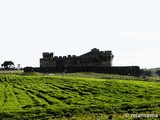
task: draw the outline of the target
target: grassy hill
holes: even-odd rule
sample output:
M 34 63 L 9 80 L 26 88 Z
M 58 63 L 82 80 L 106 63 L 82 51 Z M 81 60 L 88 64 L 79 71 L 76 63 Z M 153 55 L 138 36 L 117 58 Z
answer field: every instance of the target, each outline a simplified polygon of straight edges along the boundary
M 156 114 L 160 113 L 160 82 L 151 82 L 136 80 L 134 80 L 128 76 L 127 80 L 120 79 L 120 76 L 116 78 L 112 75 L 112 77 L 105 77 L 104 78 L 105 74 L 87 74 L 75 73 L 77 74 L 55 75 L 39 75 L 35 74 L 31 75 L 25 75 L 21 74 L 17 75 L 11 74 L 0 74 L 0 119 L 8 118 L 15 119 L 55 119 L 80 119 L 78 120 L 87 119 L 98 119 L 98 117 L 103 117 L 101 118 L 106 119 L 109 117 L 117 118 L 122 120 L 126 117 L 125 114 L 142 113 L 151 113 Z
M 159 66 L 158 68 L 152 68 L 146 70 L 153 72 L 151 73 L 154 73 L 158 70 L 160 70 Z

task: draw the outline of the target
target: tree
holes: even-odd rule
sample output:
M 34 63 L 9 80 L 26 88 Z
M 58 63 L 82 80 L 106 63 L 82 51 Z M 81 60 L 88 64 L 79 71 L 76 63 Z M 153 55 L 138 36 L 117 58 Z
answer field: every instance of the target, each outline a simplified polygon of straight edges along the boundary
M 151 76 L 152 74 L 152 72 L 148 70 L 146 71 L 145 72 L 146 77 L 147 76 Z
M 9 69 L 14 66 L 14 63 L 11 61 L 6 61 L 2 64 L 0 65 L 6 69 Z
M 141 71 L 141 75 L 144 76 L 151 76 L 152 74 L 152 72 L 146 69 L 142 69 Z

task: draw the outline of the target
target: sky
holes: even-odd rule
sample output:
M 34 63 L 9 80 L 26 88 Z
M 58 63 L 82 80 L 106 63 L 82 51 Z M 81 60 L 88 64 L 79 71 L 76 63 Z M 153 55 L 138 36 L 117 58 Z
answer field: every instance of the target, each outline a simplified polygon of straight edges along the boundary
M 35 67 L 39 67 L 39 60 L 42 56 L 42 52 L 54 52 L 54 56 L 62 56 L 70 54 L 73 55 L 80 55 L 90 51 L 93 48 L 97 48 L 101 50 L 112 50 L 114 57 L 113 62 L 113 66 L 140 66 L 140 68 L 149 68 L 160 67 L 160 14 L 159 16 L 160 8 L 160 0 L 13 0 L 0 0 L 0 65 L 5 61 L 13 61 L 15 65 L 19 64 L 23 67 L 30 66 Z

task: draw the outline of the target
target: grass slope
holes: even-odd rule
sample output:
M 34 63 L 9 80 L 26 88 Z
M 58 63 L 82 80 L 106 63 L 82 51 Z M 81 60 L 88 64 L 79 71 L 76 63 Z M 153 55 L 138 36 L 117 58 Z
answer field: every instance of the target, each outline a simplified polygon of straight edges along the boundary
M 146 70 L 153 72 L 151 73 L 156 73 L 157 70 L 160 70 L 160 67 L 156 68 L 152 68 Z
M 80 114 L 87 114 L 92 113 L 96 114 L 103 113 L 110 115 L 111 114 L 136 113 L 160 113 L 160 108 L 159 110 L 160 102 L 160 83 L 158 82 L 135 81 L 131 80 L 113 79 L 98 78 L 94 78 L 76 77 L 75 75 L 61 76 L 33 76 L 1 74 L 0 77 L 0 119 L 6 118 L 27 119 L 32 119 L 43 118 L 47 119 L 52 118 L 62 117 L 64 116 L 69 117 Z

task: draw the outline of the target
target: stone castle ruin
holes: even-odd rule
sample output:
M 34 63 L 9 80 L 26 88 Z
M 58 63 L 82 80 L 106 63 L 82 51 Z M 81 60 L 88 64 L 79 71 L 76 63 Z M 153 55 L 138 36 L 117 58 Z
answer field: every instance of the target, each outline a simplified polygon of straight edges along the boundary
M 99 49 L 93 48 L 92 50 L 87 53 L 83 54 L 79 56 L 74 55 L 62 56 L 54 56 L 54 53 L 44 52 L 43 54 L 43 58 L 40 58 L 40 67 L 37 68 L 29 67 L 24 68 L 24 71 L 27 72 L 33 72 L 52 73 L 63 73 L 84 72 L 92 72 L 101 73 L 114 74 L 127 75 L 136 76 L 140 76 L 140 70 L 139 66 L 114 66 L 113 68 L 112 63 L 114 56 L 112 53 L 112 51 L 100 51 Z
M 89 52 L 80 56 L 73 55 L 71 56 L 72 55 L 64 56 L 60 56 L 58 57 L 53 55 L 55 54 L 51 53 L 45 52 L 43 54 L 43 58 L 40 59 L 40 66 L 41 68 L 46 67 L 110 67 L 112 66 L 112 62 L 114 55 L 113 57 L 112 51 L 98 51 L 100 50 L 95 48 L 93 49 Z

